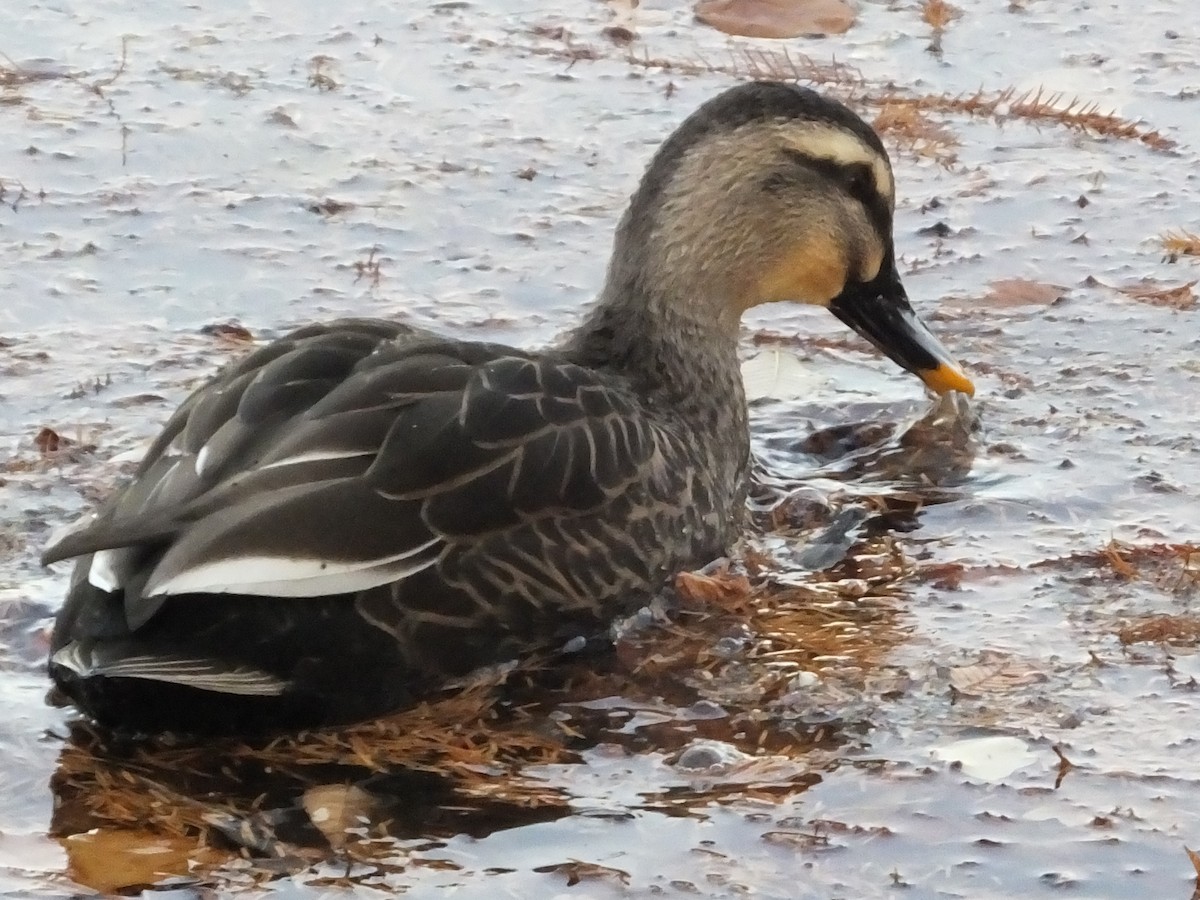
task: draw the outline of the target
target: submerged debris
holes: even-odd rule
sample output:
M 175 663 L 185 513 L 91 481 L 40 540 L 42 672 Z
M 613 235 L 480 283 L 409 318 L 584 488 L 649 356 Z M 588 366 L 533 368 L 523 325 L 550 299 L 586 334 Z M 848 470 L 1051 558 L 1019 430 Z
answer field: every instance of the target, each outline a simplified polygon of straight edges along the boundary
M 463 807 L 502 807 L 536 816 L 563 814 L 567 804 L 559 791 L 523 774 L 526 767 L 573 760 L 576 746 L 617 738 L 610 717 L 593 718 L 587 704 L 609 697 L 672 696 L 679 705 L 665 717 L 698 724 L 747 760 L 716 784 L 709 780 L 701 791 L 662 802 L 709 802 L 788 793 L 807 770 L 794 754 L 834 737 L 849 708 L 830 716 L 829 703 L 841 704 L 906 633 L 895 592 L 909 569 L 897 546 L 885 538 L 857 545 L 836 565 L 803 584 L 772 585 L 769 572 L 754 579 L 728 568 L 707 574 L 683 572 L 674 585 L 677 610 L 667 625 L 622 634 L 603 671 L 590 658 L 543 667 L 537 660 L 391 717 L 343 729 L 306 732 L 257 742 L 235 739 L 194 742 L 167 737 L 121 742 L 79 723 L 63 747 L 53 785 L 58 798 L 54 831 L 65 843 L 84 832 L 115 835 L 104 840 L 147 847 L 146 856 L 166 872 L 177 851 L 233 842 L 244 855 L 305 866 L 331 849 L 363 859 L 395 845 L 377 838 L 401 836 L 422 802 Z M 101 879 L 81 860 L 76 877 L 108 890 L 137 883 L 113 872 Z M 223 851 L 198 858 L 202 865 L 219 865 L 232 857 Z M 658 740 L 687 741 L 688 730 L 661 733 Z M 64 844 L 85 856 L 92 844 Z
M 1067 288 L 1060 285 L 1049 284 L 1024 278 L 1010 278 L 992 281 L 989 286 L 989 290 L 979 301 L 998 307 L 1009 307 L 1029 305 L 1049 305 L 1058 301 L 1066 295 Z
M 952 667 L 949 673 L 950 684 L 959 695 L 977 697 L 1006 691 L 1031 684 L 1047 681 L 1045 673 L 1029 663 L 995 651 L 985 651 L 977 662 L 969 665 Z

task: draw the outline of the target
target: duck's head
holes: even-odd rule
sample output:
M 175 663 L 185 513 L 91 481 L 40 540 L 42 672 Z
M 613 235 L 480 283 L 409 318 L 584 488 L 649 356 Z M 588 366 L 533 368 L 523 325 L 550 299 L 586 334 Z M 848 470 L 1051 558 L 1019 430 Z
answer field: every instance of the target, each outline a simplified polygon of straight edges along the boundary
M 787 301 L 824 306 L 904 368 L 918 375 L 934 391 L 973 393 L 974 387 L 947 351 L 918 318 L 909 303 L 896 267 L 892 234 L 894 183 L 889 158 L 878 136 L 862 119 L 838 102 L 806 89 L 782 83 L 756 82 L 729 89 L 695 111 L 661 147 L 644 176 L 619 230 L 607 287 L 612 290 L 685 309 L 688 314 L 735 329 L 744 310 L 764 302 Z

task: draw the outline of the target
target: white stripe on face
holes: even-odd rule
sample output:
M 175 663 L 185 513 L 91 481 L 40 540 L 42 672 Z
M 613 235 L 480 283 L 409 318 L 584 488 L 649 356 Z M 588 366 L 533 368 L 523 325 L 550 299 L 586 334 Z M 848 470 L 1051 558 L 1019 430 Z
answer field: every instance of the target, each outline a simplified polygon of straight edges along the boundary
M 872 173 L 875 189 L 890 205 L 893 197 L 894 185 L 891 171 L 886 159 L 866 144 L 856 135 L 843 129 L 819 124 L 806 123 L 800 126 L 792 126 L 787 129 L 787 143 L 794 149 L 810 157 L 828 160 L 838 165 L 846 166 L 865 164 Z

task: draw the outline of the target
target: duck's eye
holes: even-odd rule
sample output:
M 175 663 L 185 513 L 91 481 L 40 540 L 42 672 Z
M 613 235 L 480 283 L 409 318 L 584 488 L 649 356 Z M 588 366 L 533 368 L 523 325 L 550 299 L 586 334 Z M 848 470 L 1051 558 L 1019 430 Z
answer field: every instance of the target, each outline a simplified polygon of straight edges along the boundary
M 844 177 L 847 190 L 852 196 L 865 202 L 869 200 L 874 192 L 874 183 L 872 173 L 865 164 L 858 164 L 847 167 Z

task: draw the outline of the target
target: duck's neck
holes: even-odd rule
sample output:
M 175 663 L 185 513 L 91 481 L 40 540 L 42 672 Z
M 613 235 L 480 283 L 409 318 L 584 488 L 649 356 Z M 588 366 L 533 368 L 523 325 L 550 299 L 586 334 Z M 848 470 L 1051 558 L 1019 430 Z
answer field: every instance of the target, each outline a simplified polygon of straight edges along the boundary
M 617 288 L 611 280 L 598 302 L 562 348 L 576 363 L 628 377 L 632 388 L 647 401 L 688 421 L 694 428 L 732 428 L 743 434 L 746 430 L 745 400 L 737 351 L 738 324 L 700 315 L 701 303 L 681 303 L 627 283 Z

